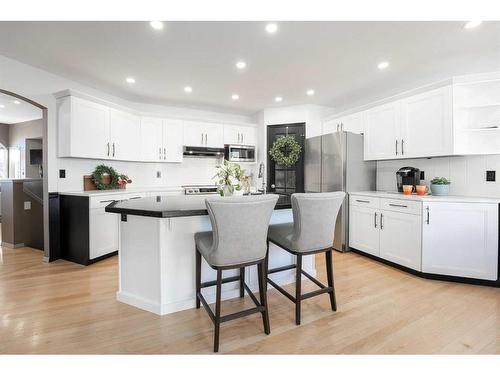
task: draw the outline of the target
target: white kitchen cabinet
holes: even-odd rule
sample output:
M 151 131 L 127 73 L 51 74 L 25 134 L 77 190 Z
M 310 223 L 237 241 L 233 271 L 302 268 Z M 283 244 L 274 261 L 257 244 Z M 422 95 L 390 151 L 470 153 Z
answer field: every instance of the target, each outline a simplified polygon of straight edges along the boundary
M 322 134 L 327 134 L 342 130 L 358 134 L 364 133 L 364 125 L 363 112 L 358 112 L 349 115 L 325 121 L 323 124 Z
M 163 150 L 164 162 L 183 162 L 183 141 L 184 137 L 183 122 L 182 120 L 169 119 L 165 119 L 163 122 L 163 132 L 162 136 L 163 144 L 164 149 Z
M 379 214 L 376 209 L 368 207 L 354 205 L 350 205 L 349 214 L 349 246 L 359 250 L 376 256 L 380 256 L 379 237 L 379 230 L 378 226 L 379 218 Z
M 224 148 L 224 133 L 223 126 L 220 124 L 191 121 L 186 121 L 184 124 L 184 146 L 203 147 Z
M 419 271 L 421 270 L 421 216 L 405 213 L 381 210 L 379 223 L 380 231 L 380 257 L 400 265 Z
M 393 102 L 364 111 L 364 160 L 378 160 L 398 158 L 401 155 L 400 102 Z
M 427 156 L 436 156 L 451 155 L 453 152 L 453 133 L 452 110 L 452 92 L 451 85 L 433 90 L 401 100 L 401 111 L 402 115 L 401 130 L 401 151 L 400 156 L 409 158 Z
M 90 210 L 89 225 L 89 240 L 90 244 L 89 249 L 89 259 L 91 260 L 110 253 L 117 251 L 118 247 L 119 233 L 119 215 L 110 214 L 105 212 L 105 207 L 100 208 L 94 208 Z
M 110 135 L 111 153 L 110 158 L 118 160 L 135 161 L 140 160 L 140 142 L 141 136 L 140 117 L 123 111 L 111 109 L 110 112 Z
M 141 117 L 141 161 L 158 162 L 163 160 L 163 149 L 164 145 L 163 130 L 163 120 L 159 118 L 155 118 Z
M 58 118 L 58 153 L 59 157 L 75 157 L 105 159 L 109 157 L 110 145 L 109 146 L 110 129 L 109 125 L 110 117 L 110 112 L 108 107 L 89 101 L 75 97 L 67 96 L 58 100 L 57 104 Z
M 255 146 L 256 142 L 256 133 L 254 128 L 247 126 L 224 125 L 224 144 L 231 145 L 240 145 Z
M 422 271 L 426 273 L 490 280 L 498 280 L 498 255 L 499 251 L 498 224 L 498 204 L 475 203 L 437 202 L 425 202 L 423 208 L 423 226 Z
M 334 118 L 336 119 L 331 119 L 323 122 L 322 127 L 322 134 L 328 134 L 339 131 L 340 118 Z

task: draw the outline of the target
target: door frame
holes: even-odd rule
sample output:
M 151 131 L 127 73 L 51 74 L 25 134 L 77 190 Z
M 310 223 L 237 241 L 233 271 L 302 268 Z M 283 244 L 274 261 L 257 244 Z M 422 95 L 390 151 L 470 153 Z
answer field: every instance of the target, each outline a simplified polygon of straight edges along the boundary
M 0 88 L 0 93 L 1 93 L 26 102 L 42 110 L 42 143 L 43 147 L 42 156 L 43 177 L 42 181 L 43 189 L 43 222 L 44 244 L 44 254 L 43 261 L 48 263 L 50 258 L 49 237 L 49 205 L 48 182 L 49 169 L 48 168 L 48 109 L 44 106 L 30 99 L 10 91 Z

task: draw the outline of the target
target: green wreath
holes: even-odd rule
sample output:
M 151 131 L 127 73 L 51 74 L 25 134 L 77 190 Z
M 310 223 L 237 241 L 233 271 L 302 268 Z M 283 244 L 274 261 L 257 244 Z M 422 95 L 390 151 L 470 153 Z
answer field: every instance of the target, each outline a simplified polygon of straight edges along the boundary
M 98 165 L 95 169 L 92 175 L 92 180 L 94 184 L 98 190 L 102 190 L 117 189 L 119 186 L 118 180 L 119 182 L 120 177 L 116 171 L 111 167 L 104 165 Z M 104 184 L 103 182 L 103 175 L 110 175 L 110 184 Z
M 288 135 L 279 138 L 274 142 L 269 153 L 272 160 L 279 164 L 284 166 L 289 167 L 293 166 L 299 160 L 302 148 L 292 135 Z

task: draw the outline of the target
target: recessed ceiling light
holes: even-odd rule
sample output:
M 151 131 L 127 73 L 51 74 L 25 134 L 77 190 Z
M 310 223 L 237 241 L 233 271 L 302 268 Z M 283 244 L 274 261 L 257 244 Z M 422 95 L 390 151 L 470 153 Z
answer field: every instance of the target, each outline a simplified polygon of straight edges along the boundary
M 284 99 L 280 96 L 276 96 L 278 97 L 275 97 L 275 101 L 278 102 L 280 102 Z
M 162 21 L 151 21 L 150 24 L 151 27 L 156 30 L 162 30 L 164 27 L 164 25 Z
M 306 94 L 309 96 L 311 96 L 315 94 L 315 91 L 312 89 L 310 89 L 306 91 Z
M 134 84 L 136 82 L 134 78 L 132 77 L 127 77 L 126 80 L 126 82 L 130 84 Z
M 385 61 L 384 61 L 382 62 L 381 62 L 377 65 L 378 69 L 382 70 L 387 68 L 389 66 L 389 62 Z
M 234 100 L 238 100 L 239 99 L 239 95 L 238 94 L 234 94 L 230 97 Z
M 464 28 L 466 29 L 470 29 L 474 28 L 478 26 L 483 22 L 481 21 L 469 21 L 465 23 Z
M 0 103 L 0 108 L 5 108 L 5 105 L 1 104 Z
M 22 103 L 18 100 L 14 100 L 13 103 L 17 105 L 21 104 Z
M 184 90 L 186 93 L 191 93 L 192 91 L 193 90 L 191 86 L 186 86 L 185 85 Z
M 277 24 L 273 23 L 269 23 L 265 26 L 265 30 L 269 33 L 275 33 L 278 29 L 278 28 Z
M 236 67 L 239 69 L 244 69 L 246 66 L 246 62 L 242 61 L 238 61 L 236 64 Z

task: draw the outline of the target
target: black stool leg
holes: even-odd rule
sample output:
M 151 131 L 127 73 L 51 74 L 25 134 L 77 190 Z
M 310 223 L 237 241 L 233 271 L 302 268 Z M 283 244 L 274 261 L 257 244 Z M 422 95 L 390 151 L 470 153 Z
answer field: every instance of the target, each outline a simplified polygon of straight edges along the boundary
M 199 309 L 200 307 L 200 301 L 199 294 L 201 291 L 201 254 L 196 247 L 195 251 L 196 255 L 196 308 Z
M 302 255 L 298 254 L 297 253 L 296 259 L 297 257 L 296 268 L 296 291 L 295 296 L 296 300 L 295 305 L 296 303 L 296 325 L 300 325 L 301 323 L 301 279 L 302 259 Z
M 266 309 L 262 313 L 263 324 L 264 326 L 264 330 L 266 334 L 270 334 L 270 327 L 268 311 L 267 298 L 267 281 L 266 268 L 266 264 L 265 260 L 257 265 L 258 271 L 259 286 L 260 304 Z
M 243 268 L 240 268 L 240 298 L 243 298 L 245 294 L 244 284 L 245 280 L 245 267 L 241 267 Z
M 326 260 L 327 276 L 328 286 L 334 289 L 329 293 L 329 294 L 331 306 L 332 310 L 335 311 L 337 310 L 337 306 L 336 301 L 334 285 L 333 273 L 332 258 L 332 250 L 325 252 Z
M 221 305 L 221 299 L 222 277 L 222 270 L 217 270 L 216 293 L 216 297 L 215 320 L 214 343 L 214 352 L 218 352 L 219 348 L 219 335 L 220 327 Z

